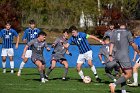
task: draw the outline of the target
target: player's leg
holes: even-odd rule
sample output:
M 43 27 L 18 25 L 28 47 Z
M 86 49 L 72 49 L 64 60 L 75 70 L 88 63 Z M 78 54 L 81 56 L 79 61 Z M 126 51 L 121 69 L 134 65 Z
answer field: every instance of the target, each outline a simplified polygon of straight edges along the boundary
M 45 83 L 45 80 L 42 67 L 43 67 L 42 64 L 43 63 L 39 60 L 37 60 L 34 62 L 37 67 L 40 74 L 40 78 L 42 83 Z
M 6 56 L 2 56 L 2 63 L 3 73 L 6 73 Z
M 21 72 L 24 66 L 28 60 L 29 59 L 25 57 L 21 63 L 18 71 L 17 76 L 21 76 Z
M 77 63 L 77 71 L 81 78 L 82 79 L 84 79 L 84 74 L 81 68 L 83 63 Z
M 25 54 L 25 57 L 21 63 L 18 71 L 17 76 L 20 76 L 21 74 L 21 72 L 25 64 L 27 63 L 29 57 L 30 59 L 32 55 L 32 50 L 27 50 Z
M 113 69 L 118 67 L 117 63 L 114 61 L 110 62 L 109 62 L 104 65 L 106 65 L 105 70 L 106 73 L 108 77 L 112 79 L 115 83 L 116 81 L 116 80 L 114 76 L 112 75 L 112 71 Z
M 65 80 L 68 72 L 68 62 L 65 60 L 64 60 L 60 63 L 63 64 L 65 68 L 63 76 L 63 78 L 61 79 Z
M 136 63 L 133 68 L 133 76 L 134 82 L 132 84 L 128 84 L 126 85 L 133 86 L 138 86 L 138 68 L 140 67 L 140 63 Z
M 124 87 L 124 85 L 126 85 L 126 84 L 123 83 L 126 83 L 126 80 L 130 78 L 131 78 L 132 74 L 132 69 L 127 69 L 123 71 L 125 71 L 124 75 L 123 73 L 122 76 L 114 83 L 110 83 L 109 85 L 111 92 L 111 93 L 115 93 L 115 87 L 118 85 L 122 84 L 125 84 L 122 86 Z M 126 89 L 122 89 L 124 90 Z
M 105 71 L 107 76 L 115 82 L 116 82 L 116 81 L 115 77 L 111 74 L 113 69 L 109 69 L 108 67 L 105 67 Z
M 7 53 L 7 49 L 2 48 L 1 56 L 2 58 L 2 63 L 3 73 L 6 73 L 6 59 Z
M 56 60 L 52 60 L 51 63 L 51 65 L 48 69 L 46 76 L 48 78 L 49 75 L 54 68 L 55 68 L 56 64 Z
M 84 74 L 81 68 L 81 67 L 85 60 L 84 58 L 84 54 L 79 54 L 77 61 L 77 71 L 81 78 L 82 79 L 84 79 Z
M 91 69 L 94 74 L 95 77 L 97 81 L 101 82 L 101 80 L 98 75 L 95 67 L 92 63 L 92 60 L 90 58 L 88 61 L 88 65 L 89 65 Z
M 8 55 L 10 60 L 11 72 L 12 73 L 14 73 L 14 59 L 13 61 L 14 52 L 13 48 L 9 48 L 8 51 Z
M 12 73 L 14 73 L 14 65 L 13 56 L 9 56 L 10 60 L 11 72 Z

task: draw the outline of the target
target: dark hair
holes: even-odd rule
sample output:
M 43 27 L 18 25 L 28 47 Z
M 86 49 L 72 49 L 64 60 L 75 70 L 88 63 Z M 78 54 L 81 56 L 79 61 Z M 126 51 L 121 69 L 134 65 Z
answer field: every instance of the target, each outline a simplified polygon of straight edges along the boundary
M 38 33 L 38 37 L 41 35 L 46 36 L 48 35 L 44 32 L 42 31 Z
M 105 36 L 104 38 L 103 36 L 103 41 L 108 40 L 110 40 L 110 37 L 109 36 Z
M 79 30 L 75 27 L 77 26 L 72 25 L 69 29 L 69 32 L 72 32 L 74 30 Z
M 114 24 L 111 20 L 111 23 L 110 21 L 108 25 L 111 26 L 109 25 L 114 25 Z
M 6 26 L 7 24 L 11 25 L 11 22 L 10 21 L 6 21 L 5 24 Z
M 69 29 L 65 28 L 62 33 L 66 33 L 65 32 L 69 33 Z
M 34 20 L 30 20 L 29 23 L 30 24 L 35 24 L 35 21 Z

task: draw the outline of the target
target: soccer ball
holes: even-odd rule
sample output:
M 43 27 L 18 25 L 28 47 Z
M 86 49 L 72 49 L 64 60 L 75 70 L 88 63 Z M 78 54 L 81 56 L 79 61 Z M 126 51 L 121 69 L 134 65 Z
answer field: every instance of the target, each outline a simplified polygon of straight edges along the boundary
M 83 80 L 84 83 L 90 83 L 91 82 L 91 78 L 89 76 L 85 76 Z

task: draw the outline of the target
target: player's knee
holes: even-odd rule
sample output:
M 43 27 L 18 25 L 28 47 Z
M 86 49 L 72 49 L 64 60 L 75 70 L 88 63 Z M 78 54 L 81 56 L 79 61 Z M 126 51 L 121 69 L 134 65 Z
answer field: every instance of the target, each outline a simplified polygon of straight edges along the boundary
M 2 61 L 5 62 L 6 60 L 6 58 L 3 58 Z
M 56 66 L 51 66 L 51 69 L 54 69 L 55 67 Z

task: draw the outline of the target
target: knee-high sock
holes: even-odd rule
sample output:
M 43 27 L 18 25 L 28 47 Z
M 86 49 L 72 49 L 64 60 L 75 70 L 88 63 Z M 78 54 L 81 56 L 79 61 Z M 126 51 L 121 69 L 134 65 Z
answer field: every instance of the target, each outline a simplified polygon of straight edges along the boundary
M 138 73 L 133 73 L 133 75 L 134 83 L 138 83 Z
M 43 70 L 39 70 L 40 76 L 40 78 L 44 78 Z
M 25 64 L 26 63 L 22 61 L 19 68 L 19 73 L 21 73 L 21 71 L 23 68 Z
M 81 70 L 77 73 L 80 75 L 81 79 L 84 79 L 84 75 L 82 70 Z
M 65 68 L 63 77 L 66 77 L 68 72 L 68 68 Z
M 10 61 L 11 70 L 15 69 L 14 68 L 14 61 Z
M 126 93 L 126 88 L 125 90 L 126 82 L 125 82 L 121 84 L 121 89 L 122 93 Z
M 50 66 L 49 68 L 46 75 L 49 76 L 49 75 L 53 69 L 52 70 Z
M 91 69 L 95 76 L 95 78 L 98 78 L 97 72 L 95 67 L 94 64 L 91 68 Z
M 122 83 L 126 82 L 126 78 L 123 76 L 121 76 L 115 83 L 115 85 L 124 84 Z
M 6 69 L 6 62 L 2 62 L 2 65 L 3 69 Z

